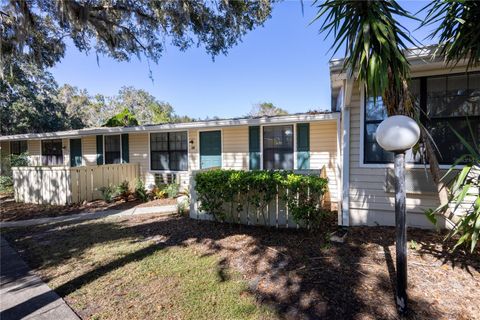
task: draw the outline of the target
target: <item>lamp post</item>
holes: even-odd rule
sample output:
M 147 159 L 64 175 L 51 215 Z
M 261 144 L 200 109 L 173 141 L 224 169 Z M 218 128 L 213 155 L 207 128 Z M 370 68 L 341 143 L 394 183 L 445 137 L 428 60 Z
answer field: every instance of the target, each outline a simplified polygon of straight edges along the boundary
M 420 129 L 417 123 L 411 118 L 402 115 L 390 116 L 379 124 L 376 133 L 376 139 L 379 145 L 387 151 L 394 152 L 395 194 L 395 214 L 396 236 L 396 300 L 398 311 L 402 314 L 406 312 L 407 308 L 407 250 L 406 233 L 407 229 L 406 224 L 406 201 L 405 178 L 405 151 L 411 148 L 418 142 L 420 135 Z

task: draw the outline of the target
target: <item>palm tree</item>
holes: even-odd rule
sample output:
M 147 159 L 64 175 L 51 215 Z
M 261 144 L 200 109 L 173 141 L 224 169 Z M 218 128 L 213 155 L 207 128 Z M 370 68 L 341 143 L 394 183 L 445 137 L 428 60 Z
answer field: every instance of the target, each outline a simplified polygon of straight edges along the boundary
M 319 10 L 315 20 L 324 18 L 320 31 L 334 34 L 334 43 L 332 47 L 334 54 L 344 46 L 345 50 L 345 59 L 343 68 L 349 72 L 351 76 L 358 74 L 357 79 L 364 88 L 367 95 L 374 98 L 382 97 L 383 103 L 389 116 L 399 114 L 406 115 L 418 120 L 421 131 L 421 139 L 425 152 L 425 157 L 429 164 L 431 174 L 439 193 L 440 202 L 444 204 L 448 202 L 448 194 L 441 177 L 435 147 L 430 135 L 425 127 L 419 121 L 421 111 L 416 109 L 409 91 L 410 65 L 404 54 L 408 51 L 406 44 L 416 46 L 415 41 L 404 27 L 398 23 L 397 17 L 401 17 L 418 20 L 405 10 L 394 0 L 366 1 L 336 0 L 328 0 L 318 5 Z
M 362 1 L 340 0 L 327 0 L 319 5 L 319 10 L 315 20 L 325 18 L 319 31 L 328 32 L 327 36 L 333 31 L 335 39 L 331 49 L 334 49 L 334 54 L 345 45 L 345 59 L 343 68 L 349 72 L 351 76 L 358 71 L 357 80 L 364 85 L 367 94 L 375 99 L 381 96 L 389 115 L 400 114 L 411 114 L 413 106 L 408 91 L 408 81 L 410 77 L 410 65 L 405 56 L 406 44 L 415 45 L 405 28 L 396 21 L 395 16 L 399 16 L 416 19 L 399 6 L 396 1 Z

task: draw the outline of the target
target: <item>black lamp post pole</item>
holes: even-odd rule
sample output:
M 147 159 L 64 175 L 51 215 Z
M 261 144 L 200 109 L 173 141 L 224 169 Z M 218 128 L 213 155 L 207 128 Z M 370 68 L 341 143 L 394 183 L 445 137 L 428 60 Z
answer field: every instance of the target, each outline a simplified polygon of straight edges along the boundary
M 399 152 L 395 152 L 394 162 L 395 182 L 395 211 L 396 233 L 396 302 L 399 313 L 404 314 L 407 308 L 407 295 L 406 291 L 407 285 L 407 248 L 406 237 L 407 233 L 406 220 L 406 202 L 405 179 L 405 154 L 404 150 Z

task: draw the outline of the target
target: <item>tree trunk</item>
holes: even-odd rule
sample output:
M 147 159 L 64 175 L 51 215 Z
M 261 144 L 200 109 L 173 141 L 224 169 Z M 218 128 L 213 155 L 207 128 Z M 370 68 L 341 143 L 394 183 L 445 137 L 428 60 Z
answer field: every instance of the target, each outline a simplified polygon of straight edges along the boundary
M 413 104 L 407 80 L 403 79 L 401 92 L 398 92 L 393 84 L 395 80 L 395 77 L 390 70 L 388 76 L 390 85 L 389 86 L 382 97 L 384 105 L 389 116 L 396 115 L 405 115 L 417 120 L 421 129 L 421 141 L 425 147 L 425 155 L 429 165 L 429 170 L 432 177 L 433 181 L 437 186 L 437 191 L 439 195 L 440 205 L 446 205 L 449 201 L 448 192 L 448 188 L 444 181 L 441 180 L 440 168 L 433 144 L 432 145 L 431 137 L 424 126 L 420 123 L 418 115 L 421 111 L 419 110 L 415 110 L 415 105 Z M 451 210 L 447 209 L 443 216 L 448 224 L 447 227 L 453 227 L 458 220 Z

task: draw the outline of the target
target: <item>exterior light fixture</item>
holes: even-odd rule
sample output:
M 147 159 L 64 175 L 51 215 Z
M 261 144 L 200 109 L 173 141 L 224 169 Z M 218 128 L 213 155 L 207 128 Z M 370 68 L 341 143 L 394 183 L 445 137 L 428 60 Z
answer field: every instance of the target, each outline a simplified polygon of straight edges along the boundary
M 407 247 L 406 236 L 407 232 L 406 221 L 406 201 L 405 178 L 405 152 L 411 148 L 418 142 L 420 135 L 420 129 L 416 121 L 409 117 L 401 115 L 398 115 L 389 117 L 380 123 L 376 132 L 376 139 L 378 144 L 387 151 L 394 152 L 395 194 L 395 214 L 396 236 L 396 301 L 398 310 L 403 315 L 407 309 L 407 295 L 406 291 L 407 285 Z

